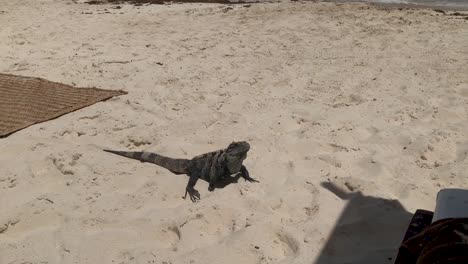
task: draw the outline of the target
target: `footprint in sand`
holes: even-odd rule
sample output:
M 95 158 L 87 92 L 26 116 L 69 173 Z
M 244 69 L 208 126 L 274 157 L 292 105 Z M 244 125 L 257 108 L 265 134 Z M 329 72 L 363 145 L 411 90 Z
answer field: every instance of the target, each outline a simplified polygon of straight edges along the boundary
M 327 155 L 321 155 L 317 158 L 322 161 L 326 163 L 335 167 L 336 168 L 341 168 L 342 166 L 341 162 L 335 158 L 331 156 Z
M 52 208 L 55 202 L 53 201 L 54 199 L 49 197 L 45 195 L 42 195 L 38 197 L 37 196 L 36 200 L 31 202 L 30 205 L 31 209 L 33 212 L 33 214 L 40 214 Z
M 132 137 L 128 137 L 128 141 L 131 142 L 129 143 L 135 147 L 138 147 L 146 145 L 150 145 L 152 143 L 149 140 L 137 138 Z
M 181 239 L 182 234 L 180 229 L 177 225 L 171 224 L 167 225 L 164 225 L 157 230 L 156 231 L 155 235 L 158 240 L 158 241 L 163 242 L 166 246 L 166 247 L 171 249 L 173 251 L 177 251 L 178 249 L 178 244 Z
M 429 169 L 433 169 L 455 162 L 459 159 L 461 153 L 456 151 L 461 146 L 460 142 L 457 142 L 453 135 L 445 132 L 446 131 L 434 130 L 430 136 L 423 136 L 417 139 L 409 146 L 404 150 L 415 157 L 415 162 L 420 168 Z
M 283 193 L 279 199 L 274 199 L 270 201 L 270 206 L 273 211 L 283 216 L 283 220 L 292 223 L 307 221 L 313 221 L 320 209 L 318 201 L 317 202 L 319 192 L 317 186 L 308 181 L 301 185 L 302 186 L 294 185 L 286 186 L 281 192 Z
M 15 188 L 18 184 L 17 175 L 15 174 L 7 174 L 9 175 L 1 176 L 0 177 L 0 189 L 10 189 Z
M 23 60 L 15 63 L 11 65 L 7 71 L 11 71 L 13 72 L 29 70 L 31 66 L 32 67 L 36 66 L 38 65 L 31 65 L 26 61 Z
M 64 175 L 73 175 L 76 173 L 74 172 L 73 167 L 77 165 L 78 160 L 82 157 L 82 154 L 78 153 L 68 154 L 70 153 L 58 153 L 56 157 L 55 154 L 50 155 L 49 157 L 52 162 L 57 169 L 58 170 Z M 63 157 L 66 156 L 68 157 Z
M 298 240 L 289 234 L 281 231 L 276 233 L 277 240 L 273 240 L 274 243 L 279 243 L 282 245 L 283 253 L 285 257 L 294 256 L 298 254 L 299 249 L 299 245 Z
M 15 225 L 20 222 L 20 220 L 19 218 L 11 217 L 12 218 L 8 218 L 2 221 L 0 221 L 0 234 L 6 233 L 10 227 L 14 226 Z
M 262 230 L 262 232 L 267 232 L 267 234 L 260 235 L 258 238 L 251 241 L 253 246 L 255 249 L 255 253 L 259 258 L 261 264 L 272 263 L 282 263 L 282 261 L 287 261 L 284 263 L 287 263 L 299 255 L 300 247 L 299 240 L 294 237 L 290 234 L 282 230 Z M 264 241 L 266 242 L 259 242 Z
M 34 145 L 34 146 L 29 149 L 32 151 L 37 151 L 35 150 L 43 148 L 47 147 L 47 145 L 43 143 L 38 143 Z
M 134 253 L 127 250 L 121 250 L 117 256 L 116 255 L 117 261 L 116 259 L 115 263 L 121 264 L 128 263 L 134 263 L 136 259 Z M 114 263 L 114 261 L 112 261 L 113 263 Z
M 333 193 L 340 198 L 344 200 L 349 199 L 351 194 L 360 192 L 371 193 L 378 190 L 378 188 L 374 181 L 370 181 L 364 180 L 352 177 L 342 177 L 344 178 L 339 178 L 331 182 L 324 182 L 320 185 Z
M 339 95 L 336 99 L 334 99 L 332 106 L 333 108 L 337 108 L 353 106 L 357 106 L 367 101 L 364 99 L 359 95 L 352 94 L 348 96 Z

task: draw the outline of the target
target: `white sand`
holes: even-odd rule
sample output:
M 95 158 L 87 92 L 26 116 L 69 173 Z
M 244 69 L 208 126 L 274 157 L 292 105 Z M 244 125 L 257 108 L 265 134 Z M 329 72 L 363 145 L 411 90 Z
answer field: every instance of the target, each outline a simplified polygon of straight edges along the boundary
M 40 77 L 81 87 L 96 86 L 102 88 L 127 90 L 128 94 L 28 128 L 0 140 L 0 263 L 246 263 L 391 263 L 411 215 L 417 208 L 434 210 L 435 195 L 441 187 L 468 187 L 468 21 L 428 10 L 388 11 L 362 5 L 284 3 L 234 6 L 188 4 L 165 6 L 93 6 L 57 0 L 26 1 L 2 1 L 0 8 L 0 72 Z M 202 198 L 196 205 L 182 198 L 188 177 L 174 175 L 164 169 L 102 152 L 101 148 L 155 151 L 173 157 L 189 157 L 227 146 L 232 140 L 248 140 L 252 147 L 246 162 L 252 176 L 260 181 L 257 185 L 242 181 L 208 193 L 208 183 L 199 180 L 197 186 Z M 348 190 L 359 191 L 366 196 L 344 200 L 320 185 L 329 181 Z M 344 218 L 340 215 L 348 203 L 354 208 Z M 386 222 L 385 226 L 371 226 L 374 221 Z M 405 209 L 387 199 L 397 199 Z

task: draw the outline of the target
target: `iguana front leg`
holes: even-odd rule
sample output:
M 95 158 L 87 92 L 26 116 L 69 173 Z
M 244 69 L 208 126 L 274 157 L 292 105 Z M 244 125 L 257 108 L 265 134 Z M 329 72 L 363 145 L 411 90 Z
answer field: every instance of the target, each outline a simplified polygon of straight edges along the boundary
M 251 178 L 247 169 L 243 164 L 240 170 L 241 175 L 246 181 L 253 182 L 258 182 L 260 181 L 253 179 L 255 178 Z
M 209 183 L 208 191 L 209 190 L 211 192 L 215 190 L 215 184 L 213 183 Z
M 187 193 L 188 193 L 192 202 L 198 202 L 196 201 L 200 200 L 200 196 L 199 192 L 195 189 L 194 188 L 199 178 L 199 175 L 195 173 L 189 175 L 189 181 L 187 185 L 185 195 L 184 194 L 184 199 L 186 199 Z
M 211 167 L 209 173 L 209 185 L 208 189 L 210 192 L 214 191 L 215 187 L 215 185 L 219 177 L 218 173 L 217 164 L 221 163 L 220 162 L 219 157 L 219 153 L 217 153 L 214 158 L 213 163 L 212 161 Z

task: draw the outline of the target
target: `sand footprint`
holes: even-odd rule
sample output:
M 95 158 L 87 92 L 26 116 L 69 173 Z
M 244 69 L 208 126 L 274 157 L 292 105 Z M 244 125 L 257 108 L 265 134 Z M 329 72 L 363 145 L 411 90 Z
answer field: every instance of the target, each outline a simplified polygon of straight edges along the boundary
M 186 256 L 194 260 L 201 258 L 201 263 L 231 263 L 233 258 L 243 263 L 287 263 L 299 256 L 301 246 L 298 239 L 288 232 L 279 228 L 273 228 L 268 225 L 255 225 L 235 232 L 221 239 L 216 243 L 211 243 L 206 247 L 200 247 L 199 250 L 189 251 L 192 252 Z M 208 253 L 215 249 L 218 253 L 215 255 Z M 207 255 L 210 259 L 206 259 Z
M 260 261 L 258 263 L 262 264 L 271 263 L 288 263 L 299 255 L 300 245 L 297 239 L 290 234 L 282 230 L 262 230 L 262 233 L 264 233 L 257 243 L 254 238 L 253 243 L 258 244 L 258 246 L 254 246 L 256 255 L 257 255 Z M 266 241 L 270 241 L 269 243 Z
M 342 166 L 341 162 L 339 160 L 332 156 L 328 155 L 321 155 L 317 158 L 322 161 L 330 165 L 331 165 L 336 168 L 341 168 Z
M 0 221 L 0 234 L 5 233 L 7 232 L 10 227 L 15 225 L 21 220 L 17 217 L 11 217 L 6 219 L 5 219 L 2 221 Z
M 305 221 L 313 221 L 320 209 L 317 199 L 318 195 L 318 189 L 315 185 L 308 181 L 301 186 L 294 185 L 288 186 L 283 190 L 281 191 L 285 195 L 280 195 L 278 199 L 272 199 L 270 202 L 270 206 L 273 211 L 285 221 L 291 223 L 295 223 Z
M 281 231 L 276 233 L 277 240 L 273 240 L 274 243 L 279 243 L 282 245 L 283 253 L 285 257 L 293 256 L 297 255 L 300 247 L 299 246 L 298 240 L 293 237 L 289 234 L 283 231 Z
M 82 157 L 82 154 L 76 153 L 73 154 L 66 158 L 63 154 L 59 153 L 58 157 L 53 154 L 49 156 L 49 158 L 60 173 L 64 175 L 74 175 L 75 173 L 73 167 L 77 165 L 77 161 Z
M 18 178 L 16 174 L 14 174 L 10 173 L 12 174 L 7 174 L 3 176 L 0 176 L 0 189 L 11 189 L 16 187 L 18 183 Z
M 360 96 L 361 95 L 352 94 L 348 96 L 339 95 L 335 100 L 334 98 L 332 106 L 334 108 L 348 107 L 351 106 L 357 106 L 367 101 Z
M 168 225 L 164 225 L 157 229 L 155 233 L 155 237 L 156 237 L 158 241 L 165 245 L 164 246 L 164 247 L 169 248 L 173 251 L 177 251 L 178 249 L 178 244 L 182 237 L 182 234 L 180 229 L 177 225 L 171 224 Z
M 429 137 L 425 136 L 421 137 L 417 139 L 408 147 L 406 151 L 410 154 L 414 155 L 416 159 L 415 164 L 421 168 L 429 169 L 433 169 L 456 161 L 459 157 L 460 152 L 457 153 L 457 148 L 462 145 L 454 139 L 454 135 L 448 133 L 444 131 L 438 130 L 434 130 Z

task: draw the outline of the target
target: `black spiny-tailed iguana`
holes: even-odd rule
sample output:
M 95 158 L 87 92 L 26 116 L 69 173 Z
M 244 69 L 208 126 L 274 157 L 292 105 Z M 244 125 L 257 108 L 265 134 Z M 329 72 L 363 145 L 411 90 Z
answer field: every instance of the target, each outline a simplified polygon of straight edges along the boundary
M 240 142 L 232 142 L 227 148 L 211 152 L 196 156 L 191 159 L 175 159 L 148 152 L 132 152 L 122 151 L 104 150 L 104 151 L 145 162 L 150 162 L 165 168 L 175 174 L 185 174 L 189 176 L 189 180 L 185 191 L 184 200 L 188 192 L 192 201 L 194 202 L 200 199 L 200 194 L 194 187 L 199 178 L 206 180 L 209 184 L 208 190 L 213 192 L 216 182 L 231 175 L 236 174 L 240 172 L 242 177 L 247 181 L 252 182 L 259 182 L 250 177 L 246 167 L 242 164 L 247 156 L 250 146 L 246 141 Z

